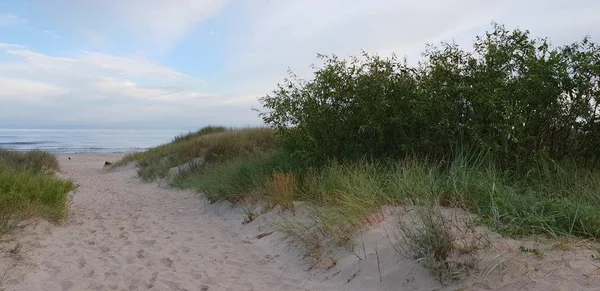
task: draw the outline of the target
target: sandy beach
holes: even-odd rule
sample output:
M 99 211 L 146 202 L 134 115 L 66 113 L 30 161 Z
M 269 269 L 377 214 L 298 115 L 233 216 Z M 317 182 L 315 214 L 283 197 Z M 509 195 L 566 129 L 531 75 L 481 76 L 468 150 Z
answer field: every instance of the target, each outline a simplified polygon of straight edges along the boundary
M 290 248 L 270 226 L 275 214 L 269 213 L 260 216 L 253 222 L 244 226 L 242 211 L 225 204 L 208 204 L 196 193 L 158 187 L 156 183 L 143 183 L 136 176 L 136 170 L 131 166 L 111 171 L 103 170 L 104 161 L 116 161 L 121 155 L 96 154 L 59 156 L 64 176 L 75 180 L 80 185 L 72 200 L 68 220 L 59 226 L 37 221 L 26 226 L 12 244 L 18 243 L 21 247 L 19 260 L 5 256 L 0 259 L 0 272 L 5 271 L 3 287 L 8 290 L 298 290 L 461 290 L 458 286 L 443 288 L 436 277 L 413 260 L 398 256 L 390 245 L 385 232 L 386 221 L 363 232 L 363 246 L 357 255 L 341 254 L 333 266 L 309 269 L 296 250 Z M 495 237 L 491 250 L 479 254 L 479 268 L 465 281 L 459 284 L 465 290 L 600 290 L 599 269 L 590 258 L 594 251 L 574 247 L 569 251 L 544 250 L 544 260 L 518 252 L 522 242 Z
M 332 286 L 312 282 L 309 277 L 297 264 L 281 258 L 284 254 L 255 244 L 240 231 L 240 218 L 230 214 L 214 212 L 222 207 L 213 206 L 207 207 L 197 195 L 190 192 L 168 190 L 151 183 L 143 183 L 136 179 L 136 171 L 131 167 L 108 173 L 102 169 L 105 160 L 116 160 L 119 155 L 71 155 L 71 161 L 65 156 L 59 156 L 64 176 L 74 179 L 80 186 L 72 201 L 68 221 L 59 227 L 41 223 L 28 229 L 21 239 L 26 251 L 17 271 L 11 273 L 7 283 L 8 290 L 240 290 L 334 290 Z M 228 207 L 225 212 L 233 212 Z

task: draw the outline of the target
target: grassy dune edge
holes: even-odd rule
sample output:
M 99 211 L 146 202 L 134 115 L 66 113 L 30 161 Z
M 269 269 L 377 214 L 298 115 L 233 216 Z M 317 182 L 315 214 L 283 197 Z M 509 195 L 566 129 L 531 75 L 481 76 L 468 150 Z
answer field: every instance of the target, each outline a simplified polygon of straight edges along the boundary
M 33 217 L 40 217 L 56 223 L 67 217 L 68 193 L 75 189 L 75 184 L 69 180 L 57 178 L 54 174 L 60 170 L 56 158 L 52 155 L 43 151 L 16 152 L 5 150 L 0 150 L 0 235 L 8 232 L 22 220 Z

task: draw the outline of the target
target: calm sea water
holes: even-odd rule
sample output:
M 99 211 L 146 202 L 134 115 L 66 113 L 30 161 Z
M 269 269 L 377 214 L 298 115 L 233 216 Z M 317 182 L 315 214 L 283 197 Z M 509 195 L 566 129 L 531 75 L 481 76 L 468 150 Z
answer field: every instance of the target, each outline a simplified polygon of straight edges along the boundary
M 186 132 L 182 130 L 115 130 L 85 129 L 0 129 L 0 148 L 16 150 L 25 150 L 38 149 L 48 151 L 54 153 L 123 153 L 139 151 L 168 142 L 177 135 Z

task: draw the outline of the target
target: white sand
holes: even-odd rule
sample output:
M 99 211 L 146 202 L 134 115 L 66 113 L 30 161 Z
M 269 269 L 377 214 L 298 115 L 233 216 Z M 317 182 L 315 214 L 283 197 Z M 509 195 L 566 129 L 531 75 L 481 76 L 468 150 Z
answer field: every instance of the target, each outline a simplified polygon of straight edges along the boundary
M 108 173 L 102 170 L 105 160 L 117 160 L 115 155 L 71 155 L 71 161 L 65 156 L 58 157 L 65 175 L 74 179 L 81 186 L 74 197 L 68 222 L 61 226 L 52 228 L 49 234 L 42 231 L 39 246 L 33 248 L 26 259 L 28 263 L 21 267 L 25 275 L 20 283 L 9 286 L 10 290 L 229 290 L 329 290 L 329 286 L 311 282 L 307 274 L 281 260 L 272 259 L 276 254 L 259 246 L 242 242 L 247 239 L 241 235 L 239 221 L 215 215 L 211 208 L 205 207 L 199 197 L 189 192 L 167 190 L 150 183 L 143 183 L 135 179 L 136 171 L 131 169 Z
M 22 246 L 22 258 L 16 260 L 18 268 L 9 268 L 9 264 L 15 261 L 6 256 L 0 256 L 0 283 L 3 269 L 8 267 L 8 275 L 3 284 L 6 290 L 269 290 L 455 290 L 462 286 L 466 290 L 599 290 L 600 262 L 590 258 L 593 251 L 577 250 L 569 252 L 545 251 L 548 257 L 542 260 L 519 252 L 520 242 L 498 238 L 494 239 L 494 248 L 479 255 L 478 269 L 465 281 L 456 286 L 443 288 L 433 275 L 413 260 L 399 257 L 391 247 L 384 226 L 390 227 L 390 222 L 386 221 L 364 232 L 356 251 L 361 260 L 354 255 L 342 254 L 334 267 L 328 270 L 324 267 L 307 272 L 308 266 L 298 257 L 298 251 L 288 248 L 277 233 L 258 239 L 257 234 L 272 231 L 270 224 L 276 214 L 269 212 L 242 228 L 243 216 L 240 209 L 233 209 L 227 205 L 206 205 L 198 195 L 188 191 L 177 191 L 157 187 L 157 183 L 142 183 L 136 177 L 136 170 L 131 167 L 108 173 L 102 169 L 105 160 L 116 161 L 120 155 L 71 155 L 71 161 L 65 155 L 59 158 L 65 176 L 74 179 L 80 186 L 70 206 L 71 211 L 67 222 L 58 226 L 35 222 L 20 233 L 18 241 Z M 377 263 L 376 246 L 379 254 L 379 269 Z

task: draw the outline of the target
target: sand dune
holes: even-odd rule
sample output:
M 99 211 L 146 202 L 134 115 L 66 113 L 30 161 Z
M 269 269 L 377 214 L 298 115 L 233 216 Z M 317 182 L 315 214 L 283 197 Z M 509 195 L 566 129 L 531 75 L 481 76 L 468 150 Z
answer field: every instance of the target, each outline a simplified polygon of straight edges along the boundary
M 270 213 L 261 216 L 252 223 L 242 227 L 243 214 L 227 205 L 206 204 L 196 193 L 162 188 L 155 183 L 143 183 L 136 178 L 136 170 L 130 167 L 107 173 L 102 168 L 105 160 L 116 160 L 119 155 L 71 155 L 71 161 L 65 156 L 59 157 L 64 175 L 77 181 L 80 186 L 72 201 L 68 220 L 64 225 L 56 226 L 41 222 L 33 223 L 24 229 L 18 240 L 23 252 L 16 268 L 9 267 L 11 260 L 8 256 L 0 258 L 0 271 L 7 268 L 8 274 L 3 285 L 8 290 L 289 290 L 460 290 L 600 290 L 599 273 L 590 257 L 591 251 L 569 253 L 548 251 L 544 261 L 518 253 L 520 242 L 496 237 L 492 250 L 480 254 L 480 266 L 469 279 L 455 286 L 443 287 L 433 275 L 413 260 L 399 257 L 389 245 L 384 229 L 386 221 L 376 227 L 365 230 L 358 255 L 341 254 L 334 268 L 317 268 L 310 271 L 298 255 L 297 251 L 288 247 L 276 232 L 263 237 L 257 235 L 271 232 L 270 223 L 276 214 Z M 493 271 L 487 272 L 485 266 L 498 265 Z

